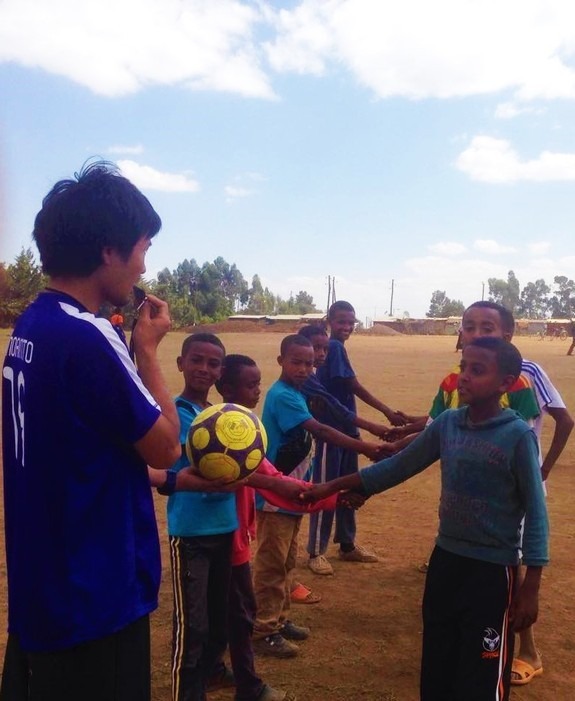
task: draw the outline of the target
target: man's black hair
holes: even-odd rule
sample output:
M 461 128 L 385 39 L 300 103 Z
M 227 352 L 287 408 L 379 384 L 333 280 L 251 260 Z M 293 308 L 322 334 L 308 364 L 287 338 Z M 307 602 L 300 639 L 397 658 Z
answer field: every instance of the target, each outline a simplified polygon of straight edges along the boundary
M 284 358 L 291 346 L 296 345 L 304 347 L 312 347 L 312 344 L 310 340 L 304 336 L 299 334 L 292 334 L 285 337 L 282 341 L 280 347 L 280 356 Z
M 464 316 L 467 311 L 472 308 L 485 308 L 492 309 L 498 312 L 500 317 L 502 330 L 506 333 L 513 335 L 515 328 L 515 323 L 513 315 L 511 311 L 502 305 L 498 303 L 486 300 L 482 300 L 473 303 L 466 309 L 463 315 Z
M 520 376 L 522 368 L 522 357 L 515 345 L 501 338 L 490 336 L 485 337 L 479 337 L 473 340 L 469 345 L 479 347 L 491 351 L 495 354 L 498 369 L 502 376 L 511 375 L 517 379 Z
M 124 260 L 128 259 L 136 243 L 143 237 L 151 238 L 157 234 L 161 227 L 161 220 L 146 197 L 128 180 L 121 175 L 114 164 L 104 161 L 97 161 L 85 166 L 74 178 L 58 181 L 43 200 L 42 208 L 36 216 L 33 233 L 39 251 L 44 273 L 52 277 L 87 277 L 101 266 L 103 248 L 109 247 L 115 250 Z

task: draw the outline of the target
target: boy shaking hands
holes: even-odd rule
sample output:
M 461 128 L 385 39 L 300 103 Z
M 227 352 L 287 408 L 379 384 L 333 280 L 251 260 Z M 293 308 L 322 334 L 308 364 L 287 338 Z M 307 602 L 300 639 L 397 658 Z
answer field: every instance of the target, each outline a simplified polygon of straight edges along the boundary
M 457 388 L 466 406 L 443 413 L 402 452 L 361 471 L 314 488 L 302 495 L 302 499 L 325 497 L 341 489 L 363 488 L 368 494 L 384 491 L 406 480 L 440 459 L 442 480 L 439 531 L 427 574 L 423 606 L 424 625 L 420 697 L 422 701 L 486 701 L 494 698 L 509 699 L 514 630 L 520 630 L 534 624 L 538 613 L 538 593 L 542 566 L 548 562 L 547 544 L 548 536 L 547 516 L 539 465 L 537 441 L 532 430 L 514 411 L 500 408 L 499 397 L 510 388 L 521 372 L 521 357 L 514 345 L 497 338 L 477 338 L 464 348 Z M 517 586 L 521 521 L 524 515 L 523 562 L 528 568 L 523 582 Z

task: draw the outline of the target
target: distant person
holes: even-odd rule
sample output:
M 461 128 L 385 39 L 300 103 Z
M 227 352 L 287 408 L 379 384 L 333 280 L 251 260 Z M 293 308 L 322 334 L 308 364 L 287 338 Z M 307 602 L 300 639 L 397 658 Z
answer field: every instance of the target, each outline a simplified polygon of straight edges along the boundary
M 127 341 L 123 327 L 124 322 L 124 318 L 121 312 L 121 307 L 116 307 L 113 313 L 110 318 L 110 322 L 117 333 L 123 342 L 127 345 Z
M 110 322 L 112 326 L 122 328 L 124 323 L 124 318 L 121 312 L 121 308 L 116 306 L 113 313 L 110 318 Z
M 521 356 L 513 345 L 499 338 L 477 338 L 464 346 L 458 383 L 462 404 L 458 410 L 442 412 L 405 450 L 360 472 L 334 480 L 302 494 L 302 499 L 324 498 L 342 489 L 362 489 L 367 495 L 382 492 L 414 476 L 441 459 L 441 490 L 438 535 L 427 573 L 423 603 L 423 636 L 420 701 L 488 701 L 509 699 L 514 637 L 512 632 L 524 630 L 536 621 L 542 567 L 548 563 L 548 523 L 535 434 L 516 412 L 501 408 L 500 398 L 515 384 L 521 372 Z M 527 570 L 523 582 L 517 583 L 520 550 Z M 525 528 L 522 544 L 519 529 L 524 518 Z
M 571 337 L 572 341 L 567 353 L 568 356 L 572 355 L 573 351 L 575 348 L 575 320 L 571 319 L 569 327 L 569 334 Z
M 145 267 L 145 255 L 162 222 L 144 195 L 109 163 L 97 162 L 80 171 L 75 180 L 63 180 L 53 185 L 36 217 L 33 234 L 49 284 L 19 318 L 9 342 L 3 369 L 2 426 L 9 632 L 0 695 L 3 701 L 42 701 L 80 699 L 84 701 L 150 701 L 150 612 L 156 608 L 161 574 L 159 542 L 147 467 L 166 469 L 179 456 L 178 419 L 157 358 L 157 347 L 171 325 L 167 305 L 151 294 L 143 308 L 133 338 L 139 373 L 108 320 L 95 316 L 104 304 L 124 305 Z
M 455 349 L 455 352 L 459 352 L 463 348 L 462 341 L 462 323 L 460 322 L 458 326 L 457 333 L 457 337 Z
M 348 301 L 337 301 L 331 305 L 328 311 L 328 322 L 330 329 L 330 337 L 327 356 L 324 363 L 317 369 L 317 377 L 326 390 L 352 412 L 357 415 L 356 397 L 382 413 L 394 425 L 401 425 L 405 423 L 405 415 L 391 409 L 368 391 L 360 382 L 350 363 L 345 347 L 345 343 L 351 335 L 357 322 L 354 308 Z M 355 511 L 336 512 L 334 541 L 339 544 L 338 556 L 341 560 L 349 562 L 378 562 L 377 555 L 355 542 L 356 536 L 356 526 Z M 358 461 L 357 452 L 347 450 L 339 446 L 317 444 L 316 452 L 325 450 L 325 455 L 322 459 L 326 465 L 330 465 L 330 476 L 334 477 L 357 473 L 358 469 Z M 359 432 L 354 426 L 348 435 L 357 439 Z M 321 554 L 321 548 L 311 554 L 313 560 Z M 331 533 L 327 533 L 328 540 Z

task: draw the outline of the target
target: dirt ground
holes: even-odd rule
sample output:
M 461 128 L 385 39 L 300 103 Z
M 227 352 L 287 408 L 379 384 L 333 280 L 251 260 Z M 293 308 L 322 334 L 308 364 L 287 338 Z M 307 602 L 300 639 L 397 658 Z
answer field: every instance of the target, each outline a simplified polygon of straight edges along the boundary
M 324 597 L 318 605 L 293 607 L 293 620 L 312 629 L 311 639 L 301 644 L 300 656 L 291 660 L 257 659 L 259 674 L 271 685 L 296 691 L 299 701 L 351 701 L 360 697 L 366 701 L 417 701 L 421 631 L 420 604 L 425 577 L 417 569 L 430 553 L 436 528 L 439 485 L 438 468 L 434 466 L 410 481 L 372 499 L 358 513 L 358 542 L 375 550 L 382 560 L 374 564 L 353 564 L 338 561 L 334 544 L 327 553 L 335 569 L 335 577 L 316 577 L 306 568 L 303 556 L 306 528 L 301 536 L 301 562 L 296 576 Z M 575 488 L 575 440 L 573 436 L 550 478 L 548 503 L 551 528 L 551 564 L 544 574 L 537 638 L 543 657 L 545 674 L 527 686 L 513 688 L 513 701 L 567 701 L 573 698 L 575 638 L 575 568 L 571 551 L 575 544 L 575 530 L 572 513 Z M 357 336 L 347 343 L 351 361 L 362 383 L 392 407 L 416 414 L 427 412 L 440 380 L 459 359 L 454 352 L 455 337 Z M 163 551 L 164 568 L 159 610 L 152 617 L 154 701 L 167 701 L 170 697 L 169 663 L 171 626 L 171 596 L 163 498 L 156 497 Z M 566 357 L 567 343 L 518 336 L 516 342 L 523 355 L 542 364 L 575 414 L 575 357 Z M 264 389 L 278 377 L 276 360 L 280 339 L 277 334 L 222 333 L 221 337 L 229 352 L 241 352 L 254 357 L 262 369 Z M 161 346 L 161 356 L 173 393 L 180 390 L 181 378 L 175 367 L 175 359 L 184 336 L 173 332 Z M 0 655 L 5 642 L 5 567 L 2 561 L 0 572 Z M 209 698 L 218 701 L 234 698 L 230 690 L 210 694 Z M 363 404 L 359 414 L 377 420 L 377 413 Z M 544 432 L 544 445 L 548 445 L 553 424 L 548 418 Z M 0 337 L 2 355 L 7 336 L 5 331 Z

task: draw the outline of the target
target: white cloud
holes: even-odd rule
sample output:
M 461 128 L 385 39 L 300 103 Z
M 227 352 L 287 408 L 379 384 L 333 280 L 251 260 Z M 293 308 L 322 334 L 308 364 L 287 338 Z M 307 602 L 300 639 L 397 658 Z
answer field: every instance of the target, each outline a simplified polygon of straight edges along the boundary
M 250 197 L 256 194 L 259 192 L 248 184 L 265 182 L 265 177 L 260 173 L 252 171 L 249 171 L 238 175 L 233 178 L 234 184 L 227 185 L 224 189 L 227 204 L 231 204 L 239 199 Z
M 540 256 L 548 252 L 550 248 L 550 242 L 533 242 L 535 243 L 528 244 L 527 248 L 530 253 L 535 256 Z
M 465 252 L 466 248 L 464 245 L 457 242 L 440 242 L 428 246 L 428 250 L 432 253 L 439 255 L 446 256 L 450 256 L 454 257 L 459 255 Z
M 227 203 L 232 203 L 239 199 L 246 198 L 252 196 L 256 191 L 243 187 L 229 185 L 224 188 Z
M 144 148 L 140 143 L 135 145 L 113 145 L 107 148 L 107 153 L 115 155 L 140 155 L 144 152 Z
M 124 176 L 134 183 L 137 187 L 147 190 L 154 190 L 166 192 L 197 192 L 200 188 L 199 183 L 184 173 L 169 173 L 160 171 L 150 166 L 145 165 L 141 165 L 131 160 L 120 160 L 116 163 Z
M 522 161 L 520 157 L 508 141 L 487 136 L 475 136 L 468 147 L 457 158 L 455 164 L 457 168 L 468 175 L 474 180 L 493 183 L 509 183 L 519 181 L 533 181 L 537 182 L 575 180 L 575 153 L 556 153 L 544 150 L 536 159 Z
M 474 249 L 481 253 L 490 254 L 514 253 L 517 249 L 515 247 L 503 245 L 491 239 L 477 239 L 473 244 Z
M 532 0 L 528 3 L 518 0 L 486 0 L 480 4 L 472 0 L 405 0 L 401 3 L 379 2 L 368 0 L 305 0 L 290 11 L 282 10 L 277 17 L 277 38 L 265 46 L 275 70 L 321 73 L 330 65 L 344 65 L 366 86 L 379 97 L 441 98 L 513 91 L 517 100 L 549 99 L 560 97 L 575 98 L 575 72 L 567 62 L 575 42 L 575 8 L 570 0 Z
M 515 103 L 558 98 L 575 99 L 575 71 L 571 61 L 575 48 L 575 4 L 570 0 L 485 0 L 479 3 L 474 0 L 404 0 L 400 3 L 371 0 L 303 0 L 281 10 L 270 0 L 58 0 L 4 0 L 0 4 L 0 61 L 12 62 L 64 76 L 102 95 L 115 96 L 133 93 L 151 85 L 187 86 L 192 89 L 230 92 L 249 97 L 275 99 L 271 81 L 272 71 L 319 75 L 345 69 L 379 98 L 398 96 L 412 98 L 445 98 L 506 92 Z M 500 116 L 511 116 L 511 107 L 501 108 Z
M 545 110 L 541 108 L 537 108 L 533 106 L 521 105 L 516 102 L 505 102 L 498 105 L 495 111 L 495 118 L 500 119 L 509 120 L 514 118 L 523 114 L 542 114 Z
M 273 92 L 261 67 L 259 55 L 251 33 L 262 18 L 255 5 L 232 0 L 57 0 L 6 0 L 0 4 L 0 61 L 11 61 L 67 77 L 99 94 L 111 97 L 133 93 L 150 85 L 180 85 L 194 89 L 231 92 L 251 97 L 272 98 Z

